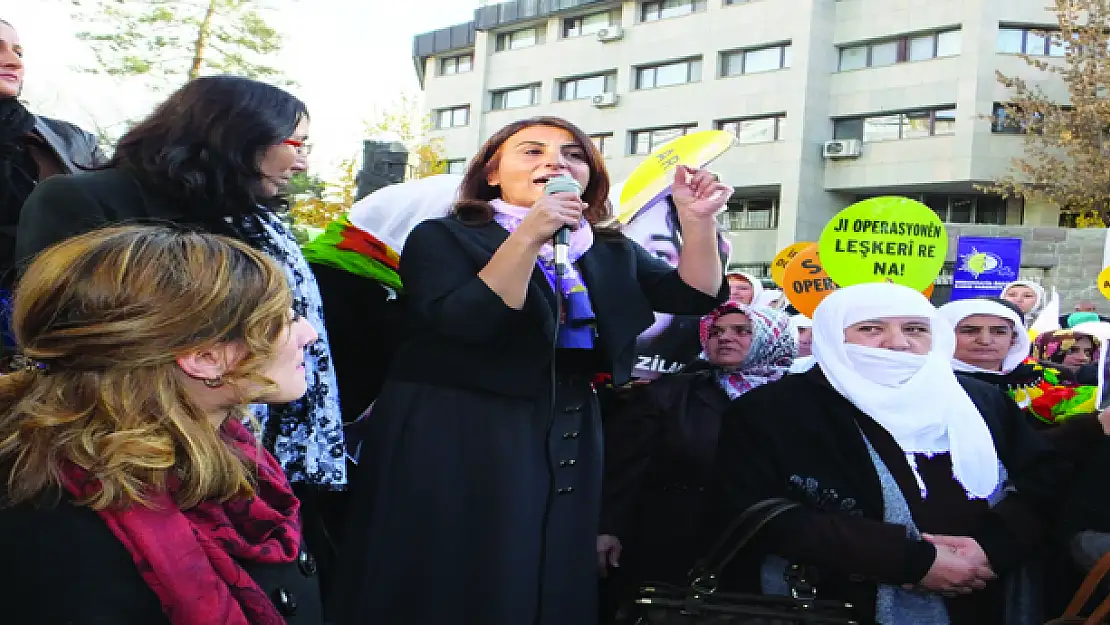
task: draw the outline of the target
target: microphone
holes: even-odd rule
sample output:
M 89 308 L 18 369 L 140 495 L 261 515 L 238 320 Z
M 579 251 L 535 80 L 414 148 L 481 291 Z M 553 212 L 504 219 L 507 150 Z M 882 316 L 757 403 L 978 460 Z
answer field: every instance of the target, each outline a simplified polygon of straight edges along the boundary
M 558 272 L 561 276 L 569 267 L 569 248 L 570 230 L 569 226 L 563 226 L 556 231 L 553 237 L 554 249 L 554 261 Z M 549 178 L 544 187 L 544 195 L 567 192 L 581 196 L 582 189 L 579 183 L 572 177 L 565 175 Z

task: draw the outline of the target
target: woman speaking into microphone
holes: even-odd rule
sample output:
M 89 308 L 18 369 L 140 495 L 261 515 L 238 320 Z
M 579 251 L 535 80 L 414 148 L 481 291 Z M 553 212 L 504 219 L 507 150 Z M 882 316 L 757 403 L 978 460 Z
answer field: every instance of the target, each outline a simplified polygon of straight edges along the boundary
M 583 131 L 563 119 L 542 117 L 515 122 L 495 133 L 473 159 L 461 185 L 459 202 L 449 217 L 424 222 L 411 233 L 401 257 L 400 274 L 406 286 L 409 326 L 389 377 L 365 427 L 354 484 L 351 518 L 333 599 L 334 619 L 341 625 L 464 625 L 587 625 L 596 620 L 596 553 L 602 462 L 601 421 L 591 381 L 598 373 L 610 373 L 618 386 L 630 380 L 636 338 L 653 320 L 652 313 L 705 314 L 728 296 L 718 251 L 715 217 L 732 193 L 706 172 L 679 167 L 673 190 L 686 241 L 677 271 L 617 232 L 598 226 L 609 218 L 609 178 L 600 155 Z M 568 268 L 558 273 L 551 239 L 563 226 L 570 227 Z M 549 180 L 564 176 L 575 179 L 583 192 L 544 192 Z

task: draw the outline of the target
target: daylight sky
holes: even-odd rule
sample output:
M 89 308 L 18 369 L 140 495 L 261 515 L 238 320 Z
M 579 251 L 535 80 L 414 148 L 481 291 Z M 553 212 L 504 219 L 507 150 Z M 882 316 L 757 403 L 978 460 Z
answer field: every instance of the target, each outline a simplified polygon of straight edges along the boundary
M 412 35 L 471 20 L 477 0 L 270 0 L 276 9 L 271 24 L 287 35 L 285 49 L 274 63 L 299 84 L 291 90 L 307 103 L 312 115 L 313 168 L 328 178 L 340 160 L 361 154 L 363 123 L 404 93 L 419 93 L 411 57 Z M 84 45 L 71 35 L 81 27 L 70 18 L 70 0 L 4 0 L 0 6 L 0 18 L 15 24 L 26 50 L 27 82 L 24 95 L 35 113 L 66 119 L 92 130 L 96 124 L 107 128 L 129 117 L 140 117 L 165 96 L 134 86 L 122 85 L 106 77 L 80 73 L 73 68 L 90 55 Z

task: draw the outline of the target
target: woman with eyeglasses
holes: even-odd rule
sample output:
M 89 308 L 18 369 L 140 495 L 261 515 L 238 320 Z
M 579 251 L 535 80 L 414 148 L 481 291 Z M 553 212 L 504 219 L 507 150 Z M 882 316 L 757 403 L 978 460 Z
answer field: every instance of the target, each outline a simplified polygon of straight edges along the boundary
M 237 239 L 271 255 L 282 267 L 293 293 L 295 309 L 311 323 L 321 338 L 308 349 L 305 364 L 307 394 L 293 402 L 255 407 L 264 446 L 276 456 L 302 501 L 306 538 L 326 575 L 332 549 L 322 524 L 320 506 L 329 491 L 345 488 L 347 481 L 345 449 L 338 394 L 318 286 L 310 268 L 280 213 L 287 207 L 279 194 L 303 161 L 309 118 L 305 104 L 291 94 L 270 85 L 239 77 L 217 76 L 195 79 L 178 90 L 144 120 L 122 137 L 109 164 L 104 169 L 48 179 L 37 187 L 26 202 L 17 229 L 16 258 L 29 259 L 52 244 L 103 225 L 113 223 L 170 222 Z

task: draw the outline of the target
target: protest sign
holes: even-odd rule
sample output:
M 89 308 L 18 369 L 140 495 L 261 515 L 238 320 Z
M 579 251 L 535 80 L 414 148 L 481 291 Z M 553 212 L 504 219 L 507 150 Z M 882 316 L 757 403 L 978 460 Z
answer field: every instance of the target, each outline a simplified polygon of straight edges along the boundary
M 771 264 L 770 271 L 770 276 L 773 282 L 781 288 L 783 285 L 783 278 L 786 268 L 789 264 L 801 251 L 814 244 L 813 242 L 797 242 L 783 249 L 776 255 Z
M 967 299 L 984 296 L 997 297 L 1005 286 L 1017 279 L 1020 267 L 1022 242 L 1020 238 L 960 237 L 957 242 L 956 263 L 954 270 L 951 300 Z
M 947 250 L 947 235 L 944 225 L 934 211 L 920 202 L 900 197 L 879 197 L 862 201 L 845 208 L 826 226 L 820 238 L 819 251 L 824 268 L 836 283 L 844 286 L 876 282 L 891 282 L 922 291 L 932 284 L 943 267 Z
M 623 183 L 617 205 L 617 220 L 624 224 L 629 223 L 643 211 L 647 210 L 669 194 L 676 167 L 680 164 L 695 168 L 703 168 L 734 145 L 737 138 L 733 133 L 719 130 L 704 130 L 684 135 L 666 143 L 658 148 L 642 161 Z
M 1100 272 L 1097 278 L 1098 289 L 1104 296 L 1110 299 L 1110 265 Z
M 811 244 L 795 256 L 785 269 L 782 287 L 789 302 L 802 314 L 811 318 L 819 303 L 838 287 L 826 272 L 821 263 L 817 244 Z

